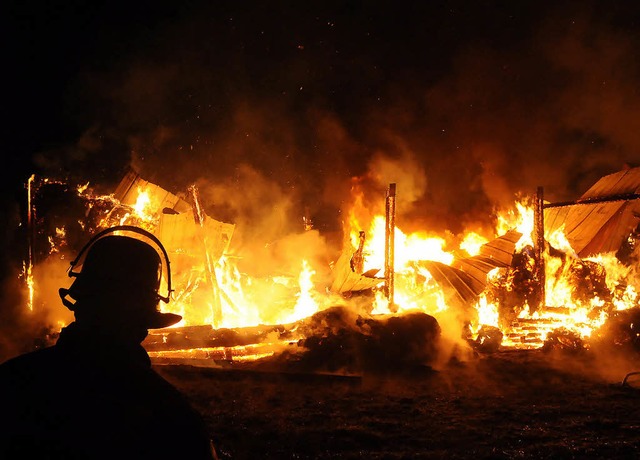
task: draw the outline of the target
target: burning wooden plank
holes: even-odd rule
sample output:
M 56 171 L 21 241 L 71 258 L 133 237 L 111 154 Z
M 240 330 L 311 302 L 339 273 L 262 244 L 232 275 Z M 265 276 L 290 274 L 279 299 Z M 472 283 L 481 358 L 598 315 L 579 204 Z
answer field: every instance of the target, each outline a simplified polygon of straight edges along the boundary
M 210 325 L 176 327 L 151 331 L 144 343 L 145 348 L 150 351 L 156 351 L 179 350 L 195 348 L 233 347 L 250 345 L 279 340 L 296 340 L 300 337 L 292 336 L 293 325 L 269 325 L 234 328 L 214 328 Z

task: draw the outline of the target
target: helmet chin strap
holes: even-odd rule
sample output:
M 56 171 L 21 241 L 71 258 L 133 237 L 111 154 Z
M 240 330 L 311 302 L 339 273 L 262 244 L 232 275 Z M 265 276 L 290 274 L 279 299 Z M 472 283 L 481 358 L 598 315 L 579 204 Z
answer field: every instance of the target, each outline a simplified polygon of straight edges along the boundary
M 119 232 L 130 232 L 139 234 L 149 239 L 156 245 L 165 261 L 167 285 L 167 295 L 163 296 L 157 293 L 157 297 L 165 303 L 169 303 L 173 290 L 171 286 L 171 274 L 169 257 L 166 250 L 158 238 L 148 231 L 141 228 L 129 225 L 121 225 L 106 229 L 98 233 L 85 244 L 76 257 L 70 264 L 68 271 L 68 277 L 77 277 L 82 273 L 73 271 L 74 267 L 83 261 L 89 248 L 97 241 L 105 236 Z M 69 289 L 60 288 L 59 291 L 63 304 L 68 308 L 73 311 L 74 304 L 65 298 L 69 295 Z

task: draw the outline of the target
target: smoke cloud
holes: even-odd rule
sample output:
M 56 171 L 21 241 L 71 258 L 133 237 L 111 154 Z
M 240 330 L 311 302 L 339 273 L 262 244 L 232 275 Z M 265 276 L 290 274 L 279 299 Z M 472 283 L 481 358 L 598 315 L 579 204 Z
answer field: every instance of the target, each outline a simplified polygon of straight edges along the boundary
M 67 150 L 66 165 L 52 151 L 53 163 L 39 162 L 42 167 L 102 174 L 94 180 L 113 180 L 129 160 L 149 179 L 174 190 L 197 181 L 214 183 L 210 206 L 228 205 L 226 195 L 253 193 L 243 181 L 249 169 L 287 196 L 288 205 L 275 211 L 288 223 L 310 206 L 332 228 L 340 227 L 337 213 L 331 223 L 327 212 L 342 210 L 352 177 L 370 176 L 373 194 L 391 182 L 398 182 L 400 219 L 425 227 L 457 232 L 475 220 L 491 221 L 493 208 L 511 204 L 517 193 L 531 193 L 541 184 L 552 199 L 577 197 L 600 176 L 637 162 L 638 136 L 634 123 L 640 102 L 635 86 L 639 68 L 633 57 L 638 51 L 638 36 L 617 27 L 620 18 L 593 7 L 579 11 L 558 7 L 529 20 L 527 34 L 503 31 L 501 37 L 486 35 L 450 44 L 449 55 L 433 61 L 441 67 L 434 75 L 426 71 L 424 62 L 438 46 L 422 43 L 423 55 L 399 56 L 385 63 L 386 52 L 358 35 L 364 25 L 347 31 L 356 19 L 347 15 L 333 26 L 295 11 L 289 12 L 295 30 L 289 35 L 251 13 L 233 12 L 223 19 L 207 9 L 205 16 L 188 16 L 159 28 L 147 43 L 137 43 L 110 71 L 82 73 L 82 96 L 91 115 L 91 125 L 76 147 Z M 398 48 L 420 49 L 401 33 L 391 42 Z M 384 24 L 370 23 L 369 35 L 382 34 Z M 268 193 L 262 197 L 266 209 L 280 198 Z M 238 208 L 219 216 L 243 219 Z

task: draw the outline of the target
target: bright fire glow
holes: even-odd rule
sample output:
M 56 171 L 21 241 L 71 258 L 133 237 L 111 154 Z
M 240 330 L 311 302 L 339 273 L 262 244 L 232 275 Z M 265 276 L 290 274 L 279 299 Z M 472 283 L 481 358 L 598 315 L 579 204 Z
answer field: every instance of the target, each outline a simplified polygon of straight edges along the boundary
M 324 285 L 316 285 L 319 272 L 326 267 L 316 266 L 301 256 L 296 268 L 253 277 L 242 271 L 239 256 L 224 248 L 220 249 L 206 235 L 209 222 L 200 207 L 194 190 L 196 201 L 198 226 L 184 243 L 170 254 L 174 286 L 173 301 L 162 308 L 182 315 L 184 319 L 176 327 L 210 324 L 218 328 L 246 327 L 262 324 L 287 324 L 311 316 L 316 312 L 337 304 L 350 305 L 347 297 L 331 291 Z M 477 332 L 483 325 L 497 327 L 504 333 L 503 347 L 538 348 L 555 329 L 566 328 L 586 338 L 604 323 L 611 309 L 623 310 L 638 304 L 638 291 L 631 268 L 620 263 L 612 253 L 584 260 L 579 258 L 561 229 L 545 237 L 551 246 L 562 253 L 562 258 L 545 253 L 545 297 L 537 305 L 531 297 L 505 310 L 491 294 L 489 287 L 503 285 L 507 291 L 519 288 L 506 267 L 492 270 L 487 274 L 487 287 L 470 306 L 471 329 Z M 397 226 L 395 230 L 394 289 L 394 305 L 390 305 L 381 284 L 371 290 L 369 313 L 374 314 L 400 314 L 411 311 L 422 311 L 437 317 L 452 311 L 463 312 L 459 305 L 465 301 L 441 284 L 429 270 L 429 261 L 455 267 L 456 255 L 476 256 L 487 239 L 472 231 L 462 234 L 458 248 L 448 236 L 443 237 L 427 232 L 406 233 Z M 363 273 L 372 271 L 383 277 L 385 262 L 385 217 L 365 208 L 363 195 L 355 189 L 353 203 L 344 231 L 350 238 L 344 251 L 353 254 L 362 242 Z M 89 210 L 97 214 L 97 227 L 108 227 L 120 224 L 138 225 L 154 233 L 159 227 L 161 198 L 154 196 L 152 189 L 139 188 L 133 204 L 121 204 L 112 196 L 93 196 L 87 183 L 76 190 L 89 200 Z M 513 208 L 496 215 L 496 237 L 515 229 L 523 235 L 516 245 L 516 254 L 533 245 L 533 209 L 524 202 L 516 202 Z M 580 276 L 581 271 L 599 267 L 606 276 L 604 287 L 588 296 L 578 296 L 577 284 L 592 280 Z M 61 251 L 69 229 L 60 224 L 49 238 L 52 253 Z M 26 261 L 22 269 L 29 295 L 28 308 L 33 309 L 35 287 L 30 262 Z M 385 207 L 383 203 L 376 206 L 376 212 Z M 532 261 L 523 264 L 529 269 Z
M 152 215 L 148 211 L 149 206 L 151 202 L 149 194 L 146 190 L 138 189 L 138 196 L 133 208 L 138 217 L 144 220 L 148 220 L 152 218 Z
M 533 245 L 532 237 L 534 226 L 534 209 L 523 202 L 515 202 L 515 208 L 502 212 L 497 215 L 497 235 L 505 234 L 508 231 L 514 229 L 523 235 L 516 245 L 516 252 L 528 245 Z
M 288 322 L 293 322 L 310 316 L 319 310 L 318 305 L 313 297 L 314 285 L 312 279 L 316 272 L 311 267 L 307 261 L 303 259 L 302 264 L 302 269 L 298 277 L 298 281 L 300 290 L 294 309 L 293 315 L 289 318 Z
M 479 254 L 481 247 L 489 241 L 486 238 L 474 232 L 470 232 L 465 235 L 463 240 L 460 244 L 460 249 L 464 250 L 468 255 L 473 256 Z
M 29 262 L 24 262 L 22 271 L 21 276 L 25 279 L 25 283 L 27 288 L 27 307 L 29 311 L 33 311 L 34 305 L 35 283 L 32 271 L 32 266 Z

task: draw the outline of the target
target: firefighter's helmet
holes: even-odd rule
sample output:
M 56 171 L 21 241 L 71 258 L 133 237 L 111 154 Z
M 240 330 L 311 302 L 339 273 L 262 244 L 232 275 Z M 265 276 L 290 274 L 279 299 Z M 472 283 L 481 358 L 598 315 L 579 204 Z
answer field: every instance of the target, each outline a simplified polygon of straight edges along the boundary
M 96 318 L 121 318 L 150 329 L 167 327 L 181 320 L 181 315 L 160 312 L 158 306 L 160 301 L 169 302 L 171 291 L 171 283 L 169 261 L 166 251 L 158 239 L 150 233 L 137 227 L 127 226 L 120 226 L 110 228 L 94 236 L 79 253 L 77 258 L 70 263 L 69 276 L 76 278 L 68 289 L 63 288 L 59 290 L 64 305 L 75 313 L 76 317 L 92 315 Z M 163 273 L 162 259 L 165 259 L 167 291 L 167 296 L 160 295 L 159 291 Z

